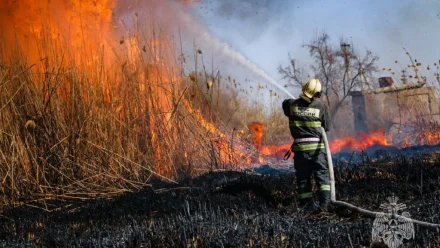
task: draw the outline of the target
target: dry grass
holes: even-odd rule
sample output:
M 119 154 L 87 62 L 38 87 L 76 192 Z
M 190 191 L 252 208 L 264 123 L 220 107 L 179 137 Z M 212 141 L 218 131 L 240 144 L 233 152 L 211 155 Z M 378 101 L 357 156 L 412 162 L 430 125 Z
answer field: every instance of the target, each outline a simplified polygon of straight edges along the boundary
M 0 49 L 0 178 L 2 182 L 0 189 L 0 207 L 27 204 L 31 201 L 53 199 L 83 199 L 99 196 L 110 196 L 146 186 L 151 178 L 159 177 L 164 180 L 173 181 L 185 176 L 192 176 L 203 170 L 231 167 L 235 168 L 246 163 L 253 154 L 249 151 L 251 136 L 246 125 L 254 120 L 268 123 L 269 130 L 288 130 L 284 126 L 280 129 L 279 117 L 275 114 L 269 116 L 262 110 L 263 102 L 258 105 L 246 103 L 236 89 L 218 86 L 223 79 L 218 75 L 209 74 L 205 70 L 188 75 L 176 73 L 177 69 L 154 56 L 157 46 L 137 46 L 145 43 L 138 33 L 131 38 L 131 53 L 128 57 L 120 59 L 109 67 L 104 60 L 104 54 L 94 50 L 92 63 L 82 64 L 75 60 L 75 56 L 69 56 L 58 43 L 42 42 L 38 48 L 43 59 L 31 65 L 27 57 L 18 44 L 15 51 Z M 161 49 L 169 49 L 165 43 Z

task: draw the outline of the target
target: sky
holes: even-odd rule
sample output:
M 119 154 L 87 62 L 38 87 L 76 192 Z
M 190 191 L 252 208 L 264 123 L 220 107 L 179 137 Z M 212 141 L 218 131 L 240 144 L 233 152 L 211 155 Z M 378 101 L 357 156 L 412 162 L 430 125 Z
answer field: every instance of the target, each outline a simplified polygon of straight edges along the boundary
M 354 0 L 350 1 L 336 0 L 202 0 L 200 4 L 194 5 L 194 9 L 196 13 L 212 35 L 229 44 L 230 47 L 238 51 L 263 70 L 271 77 L 282 84 L 286 82 L 282 80 L 277 70 L 278 65 L 287 65 L 289 54 L 305 67 L 310 65 L 311 60 L 307 50 L 301 46 L 323 31 L 330 35 L 332 43 L 338 45 L 341 37 L 348 39 L 353 45 L 356 52 L 363 54 L 365 50 L 369 49 L 379 56 L 378 66 L 392 69 L 398 73 L 411 62 L 403 49 L 404 46 L 416 60 L 426 64 L 432 64 L 440 59 L 440 0 Z M 392 76 L 387 73 L 379 72 L 377 76 Z M 395 64 L 396 59 L 399 63 Z

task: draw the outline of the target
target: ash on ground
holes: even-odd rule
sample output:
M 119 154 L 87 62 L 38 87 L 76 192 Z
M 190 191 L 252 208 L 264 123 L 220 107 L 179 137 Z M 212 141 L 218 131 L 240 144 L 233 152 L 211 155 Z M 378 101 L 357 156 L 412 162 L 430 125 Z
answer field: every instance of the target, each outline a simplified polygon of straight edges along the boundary
M 283 162 L 273 164 L 271 163 L 261 165 L 259 164 L 255 164 L 250 166 L 244 170 L 246 172 L 259 174 L 264 175 L 293 175 L 295 171 L 293 162 L 289 161 L 281 163 Z
M 387 247 L 380 243 L 373 243 L 372 238 L 373 219 L 363 217 L 356 213 L 339 209 L 331 213 L 308 215 L 298 208 L 294 173 L 288 168 L 274 168 L 270 166 L 259 166 L 262 172 L 248 171 L 210 172 L 198 177 L 181 180 L 178 184 L 167 183 L 156 179 L 149 182 L 151 186 L 136 192 L 128 193 L 112 199 L 99 199 L 80 202 L 46 202 L 40 205 L 33 203 L 5 211 L 0 219 L 0 245 L 7 247 Z M 387 202 L 387 198 L 393 194 L 399 197 L 399 202 L 407 205 L 406 211 L 415 219 L 440 224 L 440 159 L 429 162 L 422 159 L 397 158 L 387 163 L 369 161 L 354 168 L 338 162 L 335 164 L 336 196 L 338 200 L 342 200 L 372 211 L 380 211 L 380 205 Z M 401 247 L 440 247 L 440 237 L 437 231 L 415 225 L 415 237 L 405 241 Z M 46 206 L 64 206 L 56 211 L 48 212 L 42 209 Z M 289 169 L 288 173 L 281 173 L 285 169 Z

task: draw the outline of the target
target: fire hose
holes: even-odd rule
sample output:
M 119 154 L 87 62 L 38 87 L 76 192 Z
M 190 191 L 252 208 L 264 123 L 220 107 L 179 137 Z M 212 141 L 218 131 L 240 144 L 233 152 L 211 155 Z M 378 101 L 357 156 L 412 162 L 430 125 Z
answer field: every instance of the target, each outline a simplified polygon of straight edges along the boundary
M 334 205 L 346 208 L 357 212 L 364 216 L 368 217 L 375 218 L 379 215 L 386 216 L 390 219 L 395 219 L 399 218 L 399 219 L 407 222 L 411 222 L 431 229 L 435 229 L 438 233 L 440 230 L 440 224 L 435 224 L 412 219 L 401 215 L 388 213 L 376 212 L 371 211 L 358 207 L 346 202 L 336 200 L 336 192 L 333 165 L 330 148 L 329 146 L 327 137 L 325 129 L 321 126 L 322 135 L 325 145 L 327 160 L 329 169 L 329 173 L 331 196 L 331 201 Z

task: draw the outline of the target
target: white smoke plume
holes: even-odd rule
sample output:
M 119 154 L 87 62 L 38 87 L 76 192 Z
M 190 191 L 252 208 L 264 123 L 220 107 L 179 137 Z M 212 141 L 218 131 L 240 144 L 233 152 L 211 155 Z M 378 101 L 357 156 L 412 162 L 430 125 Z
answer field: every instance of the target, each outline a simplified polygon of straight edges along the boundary
M 213 36 L 204 26 L 199 20 L 197 20 L 191 15 L 185 12 L 177 12 L 178 18 L 186 27 L 190 27 L 197 31 L 198 35 L 194 36 L 194 40 L 198 43 L 202 43 L 209 44 L 215 53 L 220 53 L 226 56 L 233 61 L 238 63 L 242 66 L 263 79 L 288 95 L 293 98 L 295 97 L 290 93 L 275 80 L 269 76 L 266 72 L 248 59 L 241 53 L 239 51 L 235 50 L 227 43 Z
M 186 44 L 193 42 L 199 47 L 204 47 L 214 54 L 223 56 L 228 59 L 226 64 L 232 64 L 236 63 L 256 76 L 271 84 L 281 91 L 294 98 L 292 94 L 270 76 L 262 69 L 239 52 L 231 47 L 227 42 L 223 41 L 211 34 L 202 19 L 198 18 L 196 11 L 192 8 L 184 5 L 178 1 L 169 1 L 151 0 L 143 2 L 133 0 L 129 1 L 118 1 L 118 10 L 116 16 L 119 18 L 130 17 L 125 19 L 129 20 L 134 13 L 142 13 L 146 20 L 154 20 L 158 22 L 161 28 L 171 36 L 176 37 L 181 34 Z

